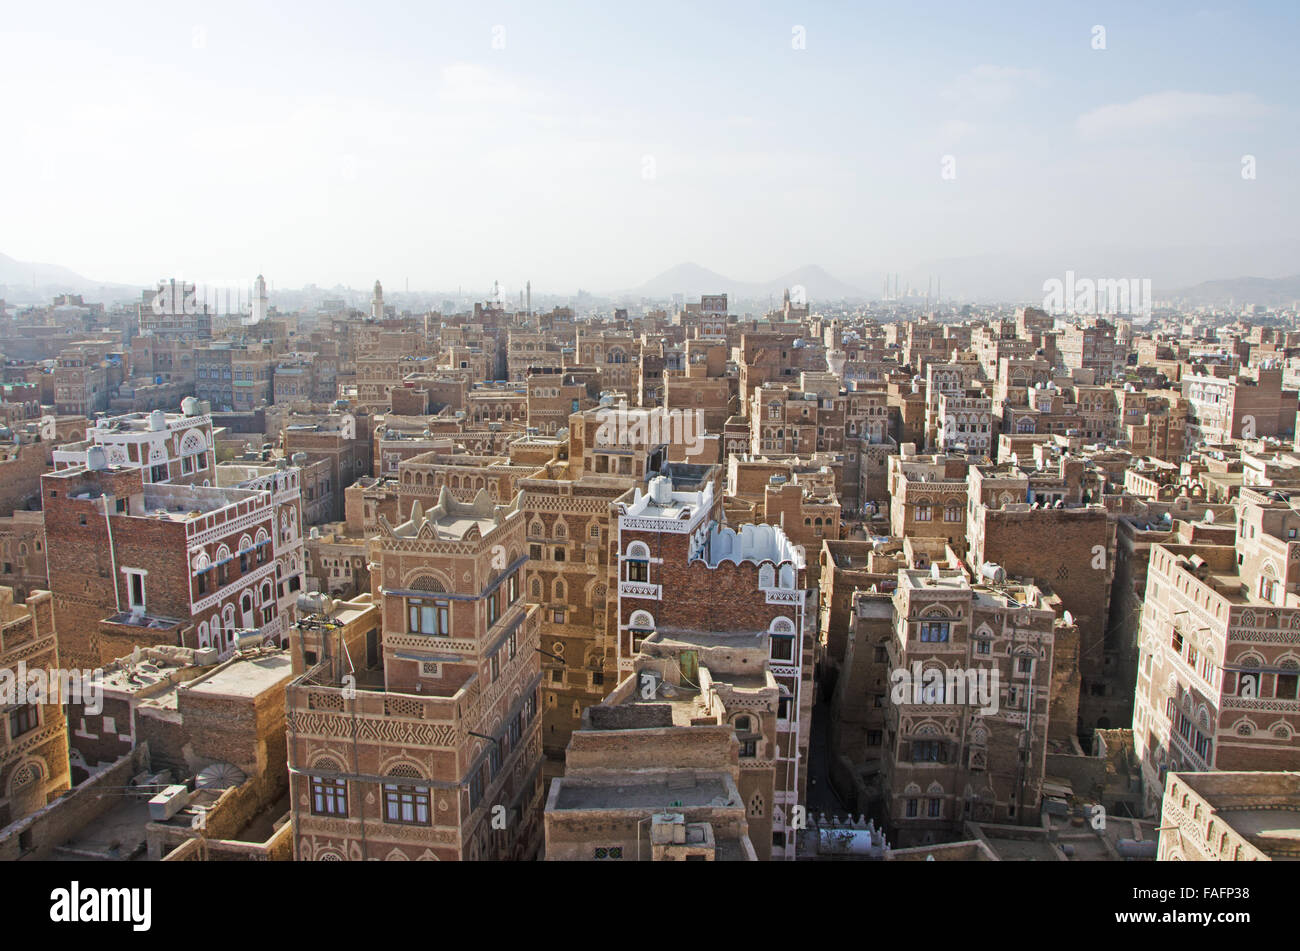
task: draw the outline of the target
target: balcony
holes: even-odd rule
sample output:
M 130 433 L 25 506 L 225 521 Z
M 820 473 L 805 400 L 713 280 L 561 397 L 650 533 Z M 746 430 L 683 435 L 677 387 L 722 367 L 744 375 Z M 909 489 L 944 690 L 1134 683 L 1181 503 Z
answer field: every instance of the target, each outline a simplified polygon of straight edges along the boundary
M 625 597 L 658 600 L 662 600 L 662 586 L 643 582 L 625 581 L 619 581 L 619 597 Z

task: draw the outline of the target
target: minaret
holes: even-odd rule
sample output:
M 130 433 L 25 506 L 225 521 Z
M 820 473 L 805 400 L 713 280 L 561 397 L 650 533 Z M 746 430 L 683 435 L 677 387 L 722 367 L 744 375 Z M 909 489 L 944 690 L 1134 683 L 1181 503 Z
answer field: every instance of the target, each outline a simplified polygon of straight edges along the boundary
M 529 279 L 526 283 L 527 312 L 531 318 L 531 283 Z
M 374 285 L 371 307 L 371 315 L 373 319 L 382 320 L 384 315 L 384 307 L 382 286 L 378 278 Z
M 267 286 L 263 275 L 259 274 L 255 280 L 252 304 L 252 323 L 256 324 L 266 319 L 268 311 L 268 303 Z

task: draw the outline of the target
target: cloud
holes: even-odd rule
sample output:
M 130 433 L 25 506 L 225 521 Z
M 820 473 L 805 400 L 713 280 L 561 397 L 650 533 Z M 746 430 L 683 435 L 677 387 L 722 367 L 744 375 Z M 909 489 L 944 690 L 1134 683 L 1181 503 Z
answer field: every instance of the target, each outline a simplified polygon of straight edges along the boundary
M 942 93 L 949 100 L 970 104 L 989 106 L 999 105 L 1011 100 L 1023 86 L 1040 82 L 1041 76 L 1037 69 L 982 64 L 957 77 Z
M 1209 94 L 1178 91 L 1167 91 L 1145 95 L 1130 102 L 1100 106 L 1078 117 L 1076 127 L 1083 136 L 1093 138 L 1119 133 L 1172 128 L 1192 122 L 1211 122 L 1262 116 L 1273 111 L 1271 107 L 1261 103 L 1251 94 Z

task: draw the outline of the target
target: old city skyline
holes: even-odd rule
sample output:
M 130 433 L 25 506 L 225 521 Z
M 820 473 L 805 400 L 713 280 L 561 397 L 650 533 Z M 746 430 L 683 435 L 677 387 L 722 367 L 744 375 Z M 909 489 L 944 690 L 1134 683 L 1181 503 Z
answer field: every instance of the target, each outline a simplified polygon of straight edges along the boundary
M 664 940 L 709 899 L 705 940 L 805 944 L 847 914 L 885 933 L 1078 933 L 1156 924 L 1233 929 L 1282 919 L 1292 888 L 1271 864 L 1300 860 L 1300 143 L 1295 56 L 1300 7 L 1284 0 L 1232 4 L 763 2 L 338 3 L 70 3 L 15 7 L 0 23 L 0 185 L 0 860 L 6 924 L 88 937 L 146 933 L 321 942 L 429 940 L 455 919 L 492 941 Z M 754 900 L 760 863 L 782 863 L 806 885 L 794 909 Z

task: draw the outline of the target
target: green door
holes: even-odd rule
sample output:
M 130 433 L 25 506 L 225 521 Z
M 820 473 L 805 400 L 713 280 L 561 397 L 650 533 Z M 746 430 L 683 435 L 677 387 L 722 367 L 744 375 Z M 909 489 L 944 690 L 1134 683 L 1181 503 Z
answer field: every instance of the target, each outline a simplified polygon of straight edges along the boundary
M 681 652 L 679 660 L 683 682 L 689 686 L 697 686 L 699 682 L 698 668 L 698 653 L 694 650 Z

